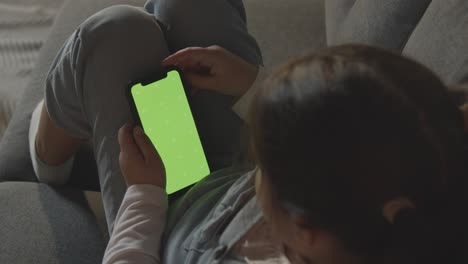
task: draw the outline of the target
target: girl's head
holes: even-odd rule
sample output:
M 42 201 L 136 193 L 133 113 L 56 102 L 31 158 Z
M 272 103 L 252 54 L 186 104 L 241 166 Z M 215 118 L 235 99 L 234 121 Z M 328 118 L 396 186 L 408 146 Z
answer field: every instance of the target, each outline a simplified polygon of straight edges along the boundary
M 313 263 L 325 263 L 350 261 L 376 263 L 417 263 L 429 260 L 424 258 L 427 252 L 431 261 L 445 256 L 449 250 L 452 257 L 455 249 L 452 227 L 459 227 L 457 220 L 452 218 L 458 203 L 463 200 L 461 196 L 464 180 L 464 127 L 462 114 L 451 100 L 443 83 L 430 71 L 414 61 L 381 49 L 354 45 L 347 45 L 327 49 L 317 54 L 294 61 L 273 75 L 258 93 L 251 107 L 252 149 L 259 168 L 257 175 L 257 192 L 265 216 L 288 250 Z

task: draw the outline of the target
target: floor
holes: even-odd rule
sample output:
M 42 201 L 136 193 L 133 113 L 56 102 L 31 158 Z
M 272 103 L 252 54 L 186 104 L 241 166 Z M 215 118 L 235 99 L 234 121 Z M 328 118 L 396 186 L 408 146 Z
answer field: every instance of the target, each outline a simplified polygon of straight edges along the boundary
M 54 19 L 64 0 L 0 0 L 0 140 L 13 111 L 17 100 L 28 83 L 29 76 L 35 64 L 39 51 L 46 39 Z

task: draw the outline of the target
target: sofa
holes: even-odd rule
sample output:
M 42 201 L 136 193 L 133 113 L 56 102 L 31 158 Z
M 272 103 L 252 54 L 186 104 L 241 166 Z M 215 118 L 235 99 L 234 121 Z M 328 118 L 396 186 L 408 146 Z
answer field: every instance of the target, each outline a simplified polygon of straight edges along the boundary
M 99 185 L 92 151 L 89 146 L 84 146 L 77 154 L 70 182 L 64 186 L 55 187 L 37 183 L 29 157 L 27 133 L 32 110 L 42 98 L 44 81 L 48 69 L 56 53 L 65 40 L 80 23 L 93 13 L 110 5 L 121 4 L 143 6 L 144 0 L 67 0 L 56 19 L 48 40 L 42 50 L 29 84 L 21 98 L 0 144 L 0 263 L 97 263 L 101 261 L 108 237 L 99 194 Z M 420 61 L 441 75 L 445 83 L 468 82 L 468 3 L 464 0 L 419 0 L 415 1 L 399 0 L 325 0 L 290 0 L 244 0 L 248 18 L 248 27 L 260 45 L 264 59 L 265 71 L 269 72 L 283 62 L 332 44 L 359 42 L 380 46 L 402 52 Z M 381 33 L 390 29 L 393 34 Z
M 49 37 L 42 50 L 29 84 L 17 105 L 16 110 L 0 144 L 0 201 L 0 263 L 97 263 L 101 261 L 108 237 L 102 205 L 100 200 L 98 179 L 92 150 L 86 145 L 77 155 L 70 182 L 65 186 L 55 187 L 37 183 L 29 157 L 27 132 L 31 113 L 35 106 L 43 97 L 43 86 L 45 77 L 55 55 L 65 40 L 81 22 L 94 13 L 108 6 L 120 4 L 144 6 L 145 0 L 82 0 L 78 1 L 68 0 L 64 4 L 55 21 Z M 267 1 L 248 0 L 246 4 L 249 20 L 249 28 L 257 38 L 264 54 L 267 70 L 271 69 L 273 65 L 325 45 L 323 1 L 319 0 L 309 1 L 298 1 L 292 5 L 287 1 L 279 1 L 272 5 Z M 274 19 L 274 14 L 283 12 L 296 14 L 294 19 L 282 20 Z M 284 40 L 292 41 L 287 45 L 273 45 Z M 275 25 L 264 27 L 274 21 Z

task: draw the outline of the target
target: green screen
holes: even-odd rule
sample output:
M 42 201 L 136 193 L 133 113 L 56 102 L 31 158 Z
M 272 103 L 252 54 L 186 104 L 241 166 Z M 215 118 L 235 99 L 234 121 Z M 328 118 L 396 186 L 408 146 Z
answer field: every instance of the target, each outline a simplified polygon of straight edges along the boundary
M 149 84 L 145 86 L 138 84 L 134 85 L 131 89 L 131 93 L 133 98 L 144 130 L 151 140 L 160 155 L 166 169 L 167 183 L 167 193 L 172 193 L 199 181 L 204 177 L 209 174 L 209 167 L 198 134 L 186 96 L 182 82 L 178 72 L 174 70 L 169 72 L 166 78 Z

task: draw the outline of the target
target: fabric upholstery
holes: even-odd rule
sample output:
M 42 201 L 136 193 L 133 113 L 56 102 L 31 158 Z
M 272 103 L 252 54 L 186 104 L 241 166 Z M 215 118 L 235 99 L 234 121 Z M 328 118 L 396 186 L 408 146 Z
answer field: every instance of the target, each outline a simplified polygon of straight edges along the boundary
M 248 27 L 251 33 L 257 40 L 262 52 L 266 73 L 268 73 L 284 64 L 289 60 L 311 53 L 325 46 L 326 42 L 325 33 L 324 0 L 277 0 L 273 1 L 267 0 L 244 0 L 248 21 Z
M 408 1 L 406 0 L 390 0 L 386 1 L 364 0 L 357 1 L 347 0 L 345 1 L 339 0 L 326 1 L 328 37 L 328 45 L 334 45 L 351 42 L 356 43 L 364 43 L 396 50 L 401 51 L 410 35 L 425 12 L 431 1 L 427 0 Z
M 438 74 L 449 84 L 460 82 L 468 82 L 468 1 L 464 0 L 434 0 L 429 7 L 409 39 L 403 51 L 405 54 L 410 56 L 429 67 Z
M 0 183 L 0 263 L 33 263 L 46 264 L 65 263 L 69 264 L 76 263 L 100 263 L 106 245 L 103 234 L 96 223 L 95 219 L 88 207 L 84 206 L 85 197 L 82 192 L 75 190 L 63 189 L 56 189 L 44 184 L 12 182 Z

